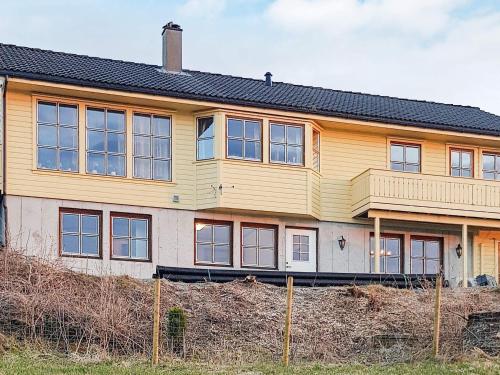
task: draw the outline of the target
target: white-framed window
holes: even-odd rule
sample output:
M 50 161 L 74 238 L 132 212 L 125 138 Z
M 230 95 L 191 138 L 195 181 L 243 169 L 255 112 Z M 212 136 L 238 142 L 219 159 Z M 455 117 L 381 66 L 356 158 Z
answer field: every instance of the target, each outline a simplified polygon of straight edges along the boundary
M 456 177 L 473 177 L 474 173 L 474 166 L 473 162 L 474 158 L 474 154 L 473 150 L 453 148 L 450 151 L 450 175 Z
M 87 135 L 87 173 L 100 175 L 121 176 L 126 176 L 126 144 L 125 115 L 124 111 L 99 108 L 94 108 L 88 107 L 86 111 Z
M 421 172 L 421 146 L 418 144 L 408 144 L 404 143 L 392 142 L 391 144 L 390 151 L 391 169 L 395 171 L 415 172 L 416 173 Z
M 255 161 L 262 161 L 262 122 L 255 120 L 232 118 L 228 118 L 226 126 L 226 141 L 227 147 L 226 154 L 227 158 L 241 159 Z
M 484 152 L 482 156 L 482 160 L 483 164 L 482 171 L 483 178 L 489 180 L 500 180 L 500 154 L 488 153 Z
M 270 159 L 271 163 L 277 163 L 293 165 L 304 165 L 304 126 L 300 125 L 281 124 L 277 123 L 270 123 Z
M 60 103 L 56 102 L 38 101 L 37 104 L 37 168 L 41 169 L 56 170 L 68 172 L 78 172 L 78 106 L 73 104 Z
M 214 158 L 214 148 L 215 126 L 214 119 L 213 115 L 208 117 L 203 117 L 197 118 L 197 160 L 205 160 Z
M 171 163 L 172 159 L 171 142 L 171 135 L 172 133 L 170 117 L 136 113 L 133 115 L 134 163 L 134 177 L 138 178 L 158 180 L 171 181 Z

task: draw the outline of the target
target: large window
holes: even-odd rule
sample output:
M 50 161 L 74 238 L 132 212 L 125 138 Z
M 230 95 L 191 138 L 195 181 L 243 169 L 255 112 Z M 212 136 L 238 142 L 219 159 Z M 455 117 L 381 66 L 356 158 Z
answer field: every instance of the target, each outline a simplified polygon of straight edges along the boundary
M 232 223 L 228 222 L 198 220 L 195 223 L 195 259 L 197 264 L 207 264 L 228 266 L 232 264 Z
M 403 235 L 394 235 L 383 233 L 380 238 L 380 273 L 402 273 L 403 265 Z M 370 239 L 370 272 L 374 272 L 375 242 L 373 234 Z
M 484 153 L 483 156 L 483 178 L 490 180 L 500 180 L 500 154 L 496 154 Z
M 134 114 L 133 119 L 134 149 L 134 177 L 139 178 L 169 181 L 171 180 L 171 121 L 169 117 L 143 114 Z
M 102 212 L 97 211 L 60 208 L 60 254 L 66 256 L 74 256 L 97 257 L 101 257 L 102 229 Z
M 420 145 L 416 144 L 391 143 L 391 153 L 390 157 L 391 163 L 391 169 L 396 171 L 415 172 L 421 172 L 421 149 Z
M 279 163 L 295 165 L 303 165 L 304 161 L 303 159 L 304 151 L 304 127 L 299 125 L 293 125 L 270 123 L 270 161 L 274 163 Z
M 318 172 L 320 172 L 320 133 L 316 130 L 313 129 L 312 143 L 313 159 L 313 169 Z
M 73 172 L 78 172 L 78 106 L 68 104 L 44 102 L 37 102 L 37 167 L 41 169 L 46 169 Z
M 228 118 L 227 121 L 226 133 L 227 137 L 227 157 L 230 158 L 260 161 L 262 160 L 262 146 L 261 148 L 262 127 L 261 122 L 253 120 L 246 120 L 242 119 Z
M 277 240 L 277 226 L 254 224 L 249 224 L 241 223 L 241 239 L 242 261 L 242 267 L 249 267 L 276 268 Z
M 111 213 L 111 235 L 112 239 L 111 250 L 112 259 L 139 260 L 147 261 L 151 260 L 151 217 L 146 215 L 115 213 Z
M 454 149 L 450 149 L 450 175 L 457 177 L 473 177 L 473 150 Z
M 442 241 L 440 238 L 416 237 L 417 236 L 411 238 L 411 273 L 416 274 L 437 274 L 441 271 L 442 263 Z
M 214 156 L 214 146 L 215 126 L 213 117 L 205 117 L 197 119 L 197 160 L 201 160 L 212 159 Z
M 126 148 L 125 135 L 125 112 L 105 109 L 91 108 L 87 108 L 87 172 L 93 174 L 117 176 L 125 176 L 125 152 Z

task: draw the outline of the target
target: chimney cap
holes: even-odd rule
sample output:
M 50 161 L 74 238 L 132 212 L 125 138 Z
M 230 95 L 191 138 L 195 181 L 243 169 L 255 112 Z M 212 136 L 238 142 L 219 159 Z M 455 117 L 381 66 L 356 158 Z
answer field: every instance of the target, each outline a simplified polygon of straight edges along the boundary
M 169 21 L 166 25 L 163 26 L 163 32 L 168 29 L 171 30 L 183 31 L 180 25 L 176 24 L 172 21 Z
M 266 72 L 265 75 L 265 85 L 271 87 L 272 85 L 272 73 L 268 72 Z

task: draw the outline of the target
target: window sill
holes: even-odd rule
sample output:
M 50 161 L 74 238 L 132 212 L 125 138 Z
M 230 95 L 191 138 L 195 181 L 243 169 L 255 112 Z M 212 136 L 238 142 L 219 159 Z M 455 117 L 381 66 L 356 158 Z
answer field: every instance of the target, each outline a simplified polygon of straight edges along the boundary
M 83 259 L 102 260 L 102 256 L 86 255 L 77 255 L 65 254 L 61 253 L 59 256 L 62 258 L 68 258 Z
M 120 181 L 128 183 L 143 185 L 175 186 L 178 184 L 172 181 L 168 181 L 152 180 L 136 178 L 120 176 L 101 175 L 79 172 L 73 172 L 50 170 L 32 169 L 33 174 L 43 175 L 60 176 L 83 179 L 93 179 L 105 181 Z

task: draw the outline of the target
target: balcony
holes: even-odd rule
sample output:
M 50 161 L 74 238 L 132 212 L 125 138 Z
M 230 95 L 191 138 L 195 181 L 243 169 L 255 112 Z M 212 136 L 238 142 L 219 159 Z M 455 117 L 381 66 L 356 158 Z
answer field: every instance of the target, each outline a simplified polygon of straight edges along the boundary
M 351 180 L 352 192 L 351 210 L 353 217 L 363 216 L 370 210 L 384 210 L 405 212 L 434 214 L 493 219 L 500 219 L 500 182 L 475 179 L 460 178 L 445 176 L 407 173 L 384 170 L 369 169 Z

